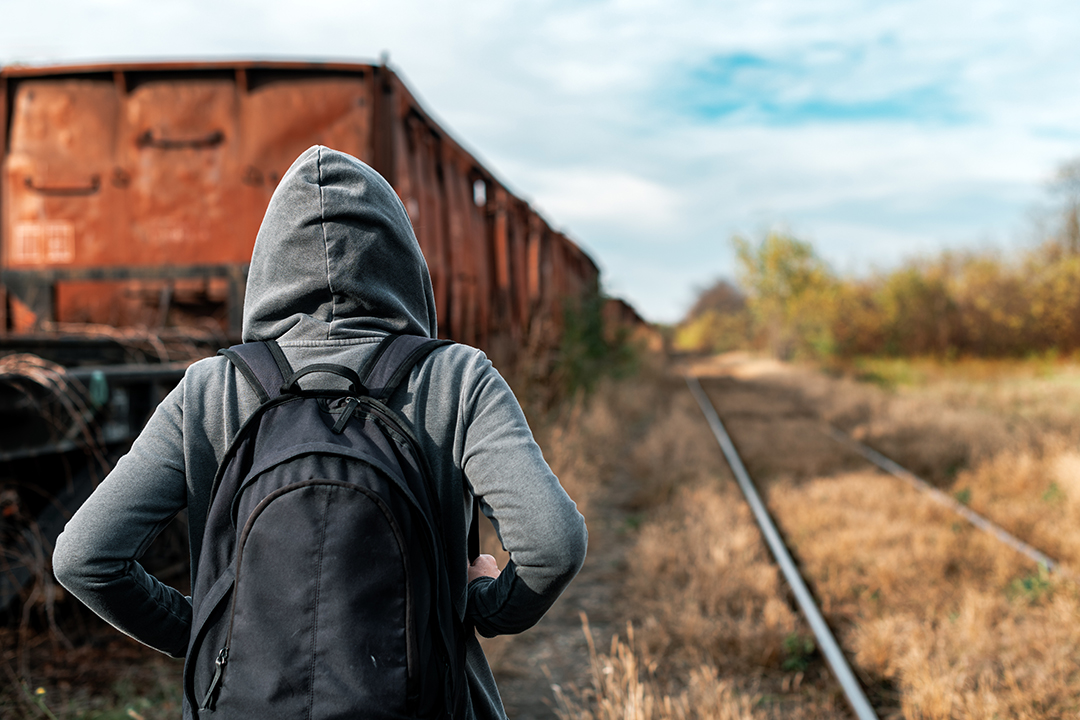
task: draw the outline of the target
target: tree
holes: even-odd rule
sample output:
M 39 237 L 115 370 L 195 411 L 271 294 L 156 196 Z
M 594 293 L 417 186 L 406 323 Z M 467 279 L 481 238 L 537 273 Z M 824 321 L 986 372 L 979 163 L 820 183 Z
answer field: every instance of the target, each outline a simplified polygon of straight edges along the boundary
M 749 339 L 749 324 L 747 314 L 746 297 L 731 281 L 720 279 L 700 292 L 693 306 L 675 330 L 674 347 L 678 351 L 701 352 L 722 352 L 747 347 Z
M 1080 157 L 1065 162 L 1060 165 L 1050 186 L 1051 192 L 1060 198 L 1061 223 L 1058 237 L 1060 243 L 1069 254 L 1076 255 L 1080 254 Z
M 748 292 L 749 306 L 759 330 L 764 333 L 770 351 L 779 357 L 785 358 L 800 354 L 823 356 L 833 353 L 832 312 L 836 299 L 837 282 L 825 262 L 818 257 L 809 243 L 778 232 L 770 232 L 758 245 L 738 236 L 734 238 L 740 269 L 740 282 Z
M 686 320 L 692 320 L 709 311 L 722 314 L 735 314 L 744 310 L 746 306 L 746 296 L 736 285 L 726 279 L 718 279 L 711 285 L 700 292 L 694 304 L 686 315 Z

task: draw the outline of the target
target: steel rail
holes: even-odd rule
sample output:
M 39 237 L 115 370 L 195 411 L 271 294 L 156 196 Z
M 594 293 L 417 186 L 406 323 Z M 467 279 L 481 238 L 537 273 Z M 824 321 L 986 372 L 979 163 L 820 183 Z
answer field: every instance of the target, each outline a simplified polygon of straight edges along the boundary
M 879 720 L 875 712 L 814 600 L 779 533 L 723 424 L 696 377 L 686 375 L 685 379 L 708 422 L 727 460 L 763 534 L 769 548 L 777 562 L 814 634 L 819 647 L 844 692 L 848 702 L 859 720 Z
M 969 507 L 937 488 L 879 452 L 860 442 L 829 424 L 828 433 L 834 440 L 851 448 L 882 470 L 906 482 L 927 495 L 936 502 L 950 509 L 960 515 L 974 526 L 1021 553 L 1047 570 L 1080 582 L 1080 577 L 1065 568 L 1058 562 L 1032 546 L 1016 537 L 998 525 L 977 513 Z

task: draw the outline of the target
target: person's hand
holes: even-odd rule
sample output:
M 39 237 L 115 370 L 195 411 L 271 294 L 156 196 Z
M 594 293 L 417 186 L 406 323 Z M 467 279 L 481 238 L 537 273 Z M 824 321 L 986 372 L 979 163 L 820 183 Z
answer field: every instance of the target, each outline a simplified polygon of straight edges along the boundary
M 480 554 L 468 567 L 468 583 L 480 577 L 487 577 L 496 578 L 501 574 L 496 561 L 493 556 L 485 554 Z

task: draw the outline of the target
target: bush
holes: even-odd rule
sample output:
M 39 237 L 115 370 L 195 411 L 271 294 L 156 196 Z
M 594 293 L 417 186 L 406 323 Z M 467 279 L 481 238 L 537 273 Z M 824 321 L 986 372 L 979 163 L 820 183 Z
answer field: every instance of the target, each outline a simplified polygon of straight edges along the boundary
M 676 332 L 676 347 L 683 350 L 720 351 L 748 345 L 766 349 L 779 358 L 843 359 L 863 355 L 900 357 L 925 356 L 1025 357 L 1034 354 L 1062 354 L 1080 351 L 1080 256 L 1067 244 L 1055 240 L 1011 259 L 992 254 L 944 254 L 935 259 L 912 261 L 894 271 L 860 279 L 842 279 L 834 276 L 809 243 L 774 231 L 757 243 L 738 237 L 733 239 L 738 255 L 741 284 L 747 294 L 745 309 L 714 310 L 705 302 L 714 288 L 706 291 Z
M 621 323 L 605 322 L 604 308 L 609 298 L 597 291 L 574 303 L 565 303 L 563 314 L 563 329 L 556 361 L 555 376 L 561 389 L 567 398 L 581 392 L 590 393 L 600 378 L 606 376 L 623 377 L 636 367 L 637 352 L 630 338 L 631 328 Z

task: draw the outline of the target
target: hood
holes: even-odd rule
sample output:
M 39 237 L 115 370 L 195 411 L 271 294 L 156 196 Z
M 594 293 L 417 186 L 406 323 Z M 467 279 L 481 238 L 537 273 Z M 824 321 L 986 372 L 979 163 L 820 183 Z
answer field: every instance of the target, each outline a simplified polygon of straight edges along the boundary
M 406 211 L 393 188 L 372 168 L 350 155 L 316 145 L 303 153 L 286 172 L 271 199 L 255 242 L 245 294 L 242 337 L 245 342 L 272 339 L 287 341 L 345 340 L 387 332 L 437 336 L 434 297 L 429 272 Z

